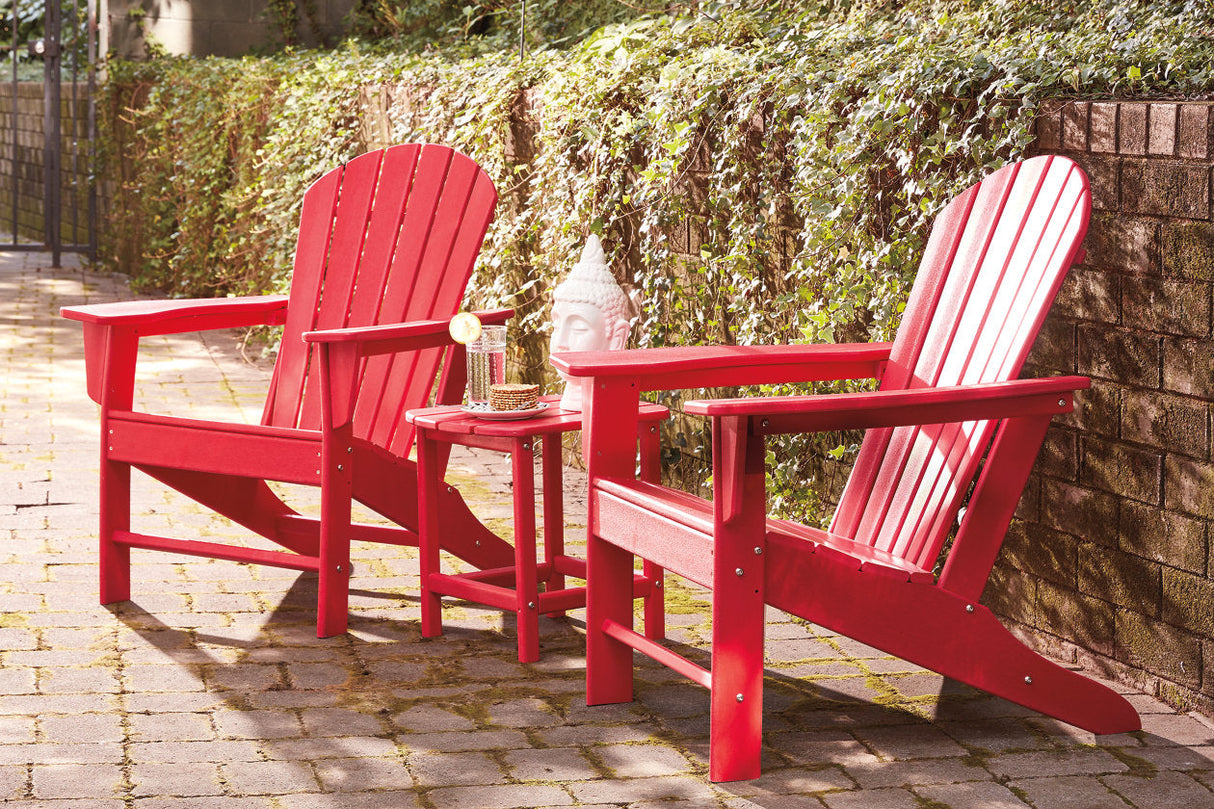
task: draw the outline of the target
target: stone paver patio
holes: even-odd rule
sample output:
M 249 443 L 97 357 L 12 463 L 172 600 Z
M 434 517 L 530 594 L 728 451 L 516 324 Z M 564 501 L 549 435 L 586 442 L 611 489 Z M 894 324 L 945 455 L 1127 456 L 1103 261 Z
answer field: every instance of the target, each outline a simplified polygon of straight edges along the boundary
M 129 297 L 123 279 L 72 268 L 52 270 L 44 254 L 0 254 L 0 350 L 4 371 L 0 416 L 0 559 L 0 801 L 27 809 L 359 809 L 556 807 L 731 807 L 1067 809 L 1214 807 L 1214 731 L 1204 718 L 1178 713 L 1147 695 L 1130 696 L 1143 715 L 1144 732 L 1099 738 L 970 689 L 774 611 L 768 616 L 765 775 L 754 782 L 714 785 L 706 781 L 707 693 L 658 667 L 641 664 L 635 704 L 588 708 L 584 703 L 581 613 L 541 622 L 542 660 L 525 666 L 516 661 L 512 621 L 493 610 L 453 603 L 445 609 L 446 635 L 433 641 L 420 638 L 416 550 L 357 544 L 349 635 L 322 641 L 314 637 L 315 579 L 295 572 L 136 551 L 133 602 L 107 608 L 96 604 L 96 408 L 86 397 L 79 325 L 57 318 L 59 306 Z M 138 394 L 142 408 L 184 415 L 257 420 L 269 368 L 242 360 L 234 335 L 226 333 L 149 339 L 141 358 Z M 478 512 L 506 531 L 510 514 L 507 464 L 491 453 L 457 455 L 452 475 Z M 240 534 L 199 508 L 148 483 L 137 487 L 139 522 L 156 530 L 223 540 Z M 704 592 L 670 582 L 670 639 L 702 659 L 709 610 Z M 575 547 L 580 535 L 577 476 L 570 474 L 569 539 Z

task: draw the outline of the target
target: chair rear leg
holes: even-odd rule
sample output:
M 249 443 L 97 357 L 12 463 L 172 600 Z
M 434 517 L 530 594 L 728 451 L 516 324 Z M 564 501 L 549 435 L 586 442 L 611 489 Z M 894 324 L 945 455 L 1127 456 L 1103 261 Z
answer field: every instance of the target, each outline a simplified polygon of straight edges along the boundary
M 131 588 L 130 546 L 114 542 L 115 531 L 130 531 L 131 466 L 108 460 L 103 452 L 100 468 L 99 572 L 99 592 L 101 604 L 109 604 L 129 600 Z
M 664 569 L 657 564 L 646 560 L 643 564 L 643 574 L 650 582 L 648 594 L 644 600 L 644 631 L 647 638 L 654 640 L 663 640 L 666 636 L 665 628 Z
M 646 637 L 652 640 L 662 640 L 666 638 L 665 627 L 664 569 L 654 563 L 646 559 L 643 564 L 643 574 L 649 582 L 649 588 L 644 600 L 644 630 Z M 661 483 L 660 438 L 657 424 L 643 424 L 638 429 L 638 440 L 640 464 L 640 478 L 648 482 Z

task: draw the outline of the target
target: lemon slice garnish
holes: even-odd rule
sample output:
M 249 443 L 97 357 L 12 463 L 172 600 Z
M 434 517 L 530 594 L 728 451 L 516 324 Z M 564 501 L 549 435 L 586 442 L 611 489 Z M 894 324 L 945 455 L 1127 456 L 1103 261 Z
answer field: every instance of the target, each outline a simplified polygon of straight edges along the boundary
M 449 333 L 454 341 L 466 345 L 474 342 L 480 337 L 483 326 L 475 314 L 468 312 L 457 313 L 449 322 Z

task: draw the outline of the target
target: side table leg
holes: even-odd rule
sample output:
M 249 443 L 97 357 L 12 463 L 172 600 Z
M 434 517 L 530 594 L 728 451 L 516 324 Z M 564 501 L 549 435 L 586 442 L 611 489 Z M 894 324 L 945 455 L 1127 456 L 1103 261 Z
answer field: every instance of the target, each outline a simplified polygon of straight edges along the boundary
M 418 488 L 418 523 L 420 562 L 420 578 L 421 626 L 423 637 L 436 637 L 442 635 L 441 597 L 430 590 L 429 577 L 440 572 L 439 512 L 438 495 L 440 486 L 445 485 L 439 474 L 439 460 L 436 442 L 429 440 L 425 429 L 418 429 L 416 437 Z
M 536 662 L 539 656 L 538 621 L 538 599 L 534 478 L 533 437 L 521 437 L 515 441 L 511 454 L 512 457 L 516 598 L 518 656 L 520 662 Z

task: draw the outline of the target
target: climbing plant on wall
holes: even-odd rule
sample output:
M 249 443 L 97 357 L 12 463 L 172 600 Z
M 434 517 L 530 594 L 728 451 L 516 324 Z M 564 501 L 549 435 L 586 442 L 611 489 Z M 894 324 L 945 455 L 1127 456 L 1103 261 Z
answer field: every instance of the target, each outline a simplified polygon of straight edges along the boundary
M 492 26 L 482 37 L 442 17 L 427 22 L 454 33 L 446 50 L 400 52 L 385 46 L 409 41 L 403 16 L 395 33 L 373 44 L 354 41 L 331 53 L 291 53 L 268 59 L 114 65 L 108 85 L 107 167 L 132 202 L 111 207 L 107 259 L 142 283 L 184 294 L 278 290 L 286 284 L 299 194 L 322 171 L 362 149 L 362 87 L 386 87 L 393 139 L 442 141 L 463 149 L 486 166 L 503 196 L 472 288 L 475 305 L 514 304 L 524 373 L 541 374 L 548 288 L 568 270 L 588 232 L 602 235 L 619 274 L 644 295 L 636 339 L 642 345 L 879 339 L 891 336 L 933 216 L 954 193 L 1027 147 L 1041 100 L 1061 96 L 1157 95 L 1208 96 L 1214 91 L 1214 11 L 1206 0 L 1070 0 L 928 0 L 798 3 L 737 1 L 678 6 L 671 14 L 631 14 L 552 48 L 539 41 L 524 60 Z M 798 443 L 773 448 L 772 492 L 783 511 L 814 517 L 849 456 L 849 436 L 813 438 L 815 453 Z M 690 486 L 701 474 L 694 426 L 679 424 L 670 438 Z

